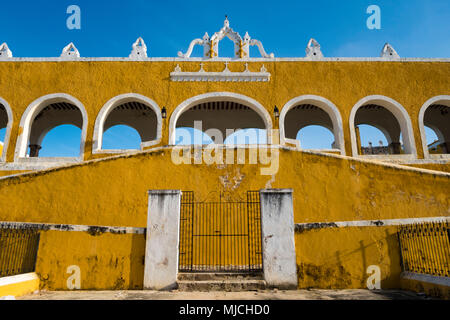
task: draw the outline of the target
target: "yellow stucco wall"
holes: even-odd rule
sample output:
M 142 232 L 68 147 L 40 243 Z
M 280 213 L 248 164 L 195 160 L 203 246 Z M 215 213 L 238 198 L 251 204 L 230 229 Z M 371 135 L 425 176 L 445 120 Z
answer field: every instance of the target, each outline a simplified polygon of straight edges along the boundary
M 146 227 L 147 191 L 151 189 L 169 189 L 194 190 L 199 199 L 205 198 L 211 191 L 224 191 L 244 195 L 246 191 L 267 188 L 294 188 L 295 223 L 380 219 L 446 216 L 450 213 L 448 192 L 450 184 L 450 175 L 441 173 L 398 166 L 386 166 L 372 162 L 364 162 L 338 156 L 279 150 L 279 171 L 272 176 L 260 175 L 261 165 L 175 165 L 171 159 L 171 148 L 129 156 L 122 156 L 64 168 L 32 173 L 0 180 L 0 221 L 9 221 L 96 225 Z
M 36 273 L 40 276 L 40 290 L 68 290 L 68 281 L 72 282 L 73 271 L 67 268 L 71 266 L 79 266 L 81 290 L 98 290 L 102 289 L 119 290 L 130 289 L 143 289 L 145 242 L 145 236 L 141 234 L 116 234 L 106 233 L 94 235 L 87 232 L 50 231 L 42 231 L 36 265 Z
M 421 106 L 429 99 L 435 96 L 449 94 L 450 82 L 450 63 L 442 62 L 334 62 L 315 61 L 305 62 L 264 62 L 265 66 L 272 76 L 270 82 L 170 82 L 169 75 L 178 63 L 183 71 L 199 71 L 199 62 L 156 61 L 152 62 L 87 62 L 0 62 L 0 96 L 8 102 L 13 110 L 14 122 L 6 160 L 13 161 L 17 134 L 21 132 L 19 125 L 23 112 L 32 101 L 45 95 L 53 93 L 66 93 L 75 97 L 83 103 L 88 113 L 88 126 L 85 158 L 90 159 L 94 157 L 91 153 L 93 132 L 96 117 L 101 108 L 109 99 L 124 93 L 139 93 L 152 99 L 161 107 L 166 106 L 169 118 L 174 109 L 184 100 L 203 93 L 228 91 L 245 95 L 259 101 L 272 115 L 275 104 L 281 109 L 289 100 L 295 97 L 308 94 L 318 95 L 330 100 L 337 106 L 343 119 L 344 136 L 347 154 L 351 154 L 350 134 L 348 121 L 351 109 L 361 99 L 370 95 L 384 95 L 397 101 L 407 109 L 412 122 L 418 157 L 423 158 L 422 146 L 418 125 L 418 116 Z M 224 67 L 223 62 L 205 62 L 205 71 L 222 71 Z M 229 65 L 230 71 L 244 71 L 244 62 L 234 62 Z M 251 62 L 248 69 L 258 72 L 263 62 Z M 167 120 L 163 127 L 163 146 L 168 142 Z M 273 118 L 274 128 L 279 126 Z
M 146 192 L 150 189 L 169 189 L 194 190 L 197 199 L 205 199 L 214 191 L 225 191 L 232 196 L 245 195 L 245 191 L 266 188 L 294 188 L 294 223 L 303 223 L 433 217 L 448 216 L 450 211 L 448 192 L 450 185 L 450 174 L 351 159 L 340 156 L 291 151 L 284 149 L 279 151 L 279 171 L 273 175 L 260 175 L 263 165 L 175 165 L 171 159 L 171 148 L 161 148 L 154 151 L 93 161 L 69 167 L 25 174 L 20 176 L 0 179 L 0 221 L 11 221 L 87 225 L 146 227 L 148 201 Z M 352 228 L 309 231 L 296 235 L 297 262 L 299 266 L 299 287 L 365 287 L 364 271 L 371 263 L 381 266 L 384 287 L 398 287 L 399 259 L 394 238 L 395 228 L 376 228 Z M 142 282 L 143 272 L 142 258 L 145 244 L 143 235 L 127 235 L 103 234 L 95 237 L 85 232 L 46 231 L 42 234 L 37 266 L 43 288 L 66 289 L 67 276 L 66 270 L 69 265 L 79 265 L 82 271 L 82 284 L 85 289 L 109 289 L 120 288 L 139 289 Z
M 310 230 L 295 234 L 297 261 L 297 269 L 299 281 L 299 288 L 318 288 L 335 289 L 358 288 L 367 288 L 367 280 L 372 273 L 367 273 L 368 267 L 374 265 L 379 267 L 381 272 L 381 289 L 400 288 L 400 275 L 401 271 L 400 254 L 396 233 L 398 227 L 357 227 Z

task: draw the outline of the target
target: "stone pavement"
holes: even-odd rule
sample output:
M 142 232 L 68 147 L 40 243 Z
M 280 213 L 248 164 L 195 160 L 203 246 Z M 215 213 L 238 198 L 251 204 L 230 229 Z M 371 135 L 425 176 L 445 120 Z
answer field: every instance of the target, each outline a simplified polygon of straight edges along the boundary
M 18 298 L 18 300 L 429 300 L 430 298 L 423 295 L 411 292 L 390 290 L 391 291 L 347 290 L 312 290 L 283 291 L 269 290 L 238 292 L 190 292 L 172 291 L 168 292 L 154 291 L 47 291 L 43 291 Z

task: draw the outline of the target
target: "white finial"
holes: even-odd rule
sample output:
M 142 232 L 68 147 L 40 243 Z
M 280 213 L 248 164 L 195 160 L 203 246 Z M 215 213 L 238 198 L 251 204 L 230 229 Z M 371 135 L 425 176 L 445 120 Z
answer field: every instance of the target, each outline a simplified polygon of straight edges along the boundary
M 63 48 L 62 52 L 60 56 L 61 58 L 72 59 L 79 58 L 80 56 L 80 54 L 78 50 L 72 42 L 70 44 Z
M 147 58 L 147 47 L 144 41 L 140 36 L 132 46 L 132 50 L 129 56 L 130 59 L 134 59 Z
M 13 56 L 11 51 L 6 43 L 3 43 L 0 47 L 0 59 L 5 58 L 12 58 Z
M 393 47 L 388 43 L 386 43 L 383 48 L 381 53 L 381 57 L 383 58 L 392 59 L 399 59 L 400 57 Z
M 318 59 L 323 58 L 323 53 L 322 55 L 320 44 L 314 39 L 312 37 L 308 43 L 306 50 L 306 57 L 309 58 L 314 59 Z
M 224 27 L 227 28 L 229 27 L 229 22 L 228 17 L 229 16 L 225 15 Z

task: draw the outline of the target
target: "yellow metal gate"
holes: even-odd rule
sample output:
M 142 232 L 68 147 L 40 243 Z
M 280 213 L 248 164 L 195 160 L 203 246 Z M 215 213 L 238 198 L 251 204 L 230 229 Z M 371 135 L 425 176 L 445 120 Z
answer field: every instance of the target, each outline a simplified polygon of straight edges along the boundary
M 240 201 L 196 202 L 192 191 L 182 192 L 181 209 L 179 259 L 179 271 L 184 272 L 245 272 L 252 273 L 262 271 L 261 238 L 261 220 L 259 192 L 255 191 L 247 191 L 247 200 Z

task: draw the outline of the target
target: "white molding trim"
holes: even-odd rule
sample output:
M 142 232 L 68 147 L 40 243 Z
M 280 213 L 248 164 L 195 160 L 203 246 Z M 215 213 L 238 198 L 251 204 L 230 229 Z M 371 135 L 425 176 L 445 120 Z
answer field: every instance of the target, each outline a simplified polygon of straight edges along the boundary
M 400 279 L 405 279 L 419 281 L 433 284 L 443 286 L 450 287 L 450 278 L 446 277 L 436 276 L 426 274 L 422 274 L 411 272 L 402 272 L 400 276 L 402 278 Z
M 171 81 L 186 82 L 192 81 L 205 82 L 266 82 L 270 81 L 271 74 L 267 70 L 263 64 L 259 72 L 253 72 L 249 71 L 248 67 L 248 63 L 245 64 L 245 70 L 242 72 L 231 72 L 228 68 L 228 62 L 225 62 L 226 65 L 224 70 L 221 72 L 207 72 L 203 70 L 203 62 L 198 72 L 182 72 L 178 64 L 176 66 L 174 71 L 170 73 L 170 77 Z
M 11 276 L 5 277 L 0 278 L 0 287 L 30 281 L 35 280 L 39 280 L 39 278 L 35 272 L 31 272 L 33 273 L 28 273 Z
M 4 221 L 0 221 L 0 226 L 4 228 L 5 227 L 26 228 L 31 228 L 39 230 L 52 231 L 75 232 L 87 232 L 92 231 L 105 233 L 122 234 L 144 234 L 146 229 L 147 228 L 131 227 L 107 226 L 79 225 L 47 223 L 16 222 Z
M 352 109 L 349 117 L 350 135 L 352 151 L 353 157 L 366 157 L 368 156 L 358 154 L 356 137 L 355 126 L 354 122 L 356 114 L 359 108 L 367 104 L 377 104 L 385 108 L 392 113 L 399 123 L 403 139 L 403 142 L 405 149 L 408 153 L 404 155 L 394 155 L 398 158 L 408 158 L 417 159 L 417 153 L 412 124 L 409 114 L 401 104 L 391 98 L 381 95 L 372 95 L 363 98 L 356 103 Z M 376 156 L 375 158 L 386 158 L 385 154 L 380 156 Z
M 442 103 L 450 108 L 450 95 L 439 95 L 441 96 L 436 96 L 426 101 L 421 108 L 419 113 L 418 122 L 424 156 L 425 159 L 450 159 L 450 154 L 439 154 L 433 155 L 428 153 L 428 146 L 426 136 L 424 121 L 425 112 L 430 106 L 438 103 Z
M 316 106 L 327 113 L 332 121 L 333 127 L 333 132 L 336 143 L 339 145 L 339 149 L 342 155 L 346 155 L 345 146 L 344 134 L 343 129 L 343 123 L 341 115 L 338 108 L 332 102 L 325 98 L 319 96 L 313 95 L 303 95 L 292 99 L 284 105 L 281 111 L 279 119 L 280 137 L 280 142 L 283 146 L 287 143 L 294 144 L 301 150 L 301 146 L 298 140 L 294 139 L 290 139 L 285 137 L 285 119 L 288 112 L 294 107 L 300 104 L 311 104 Z
M 157 119 L 157 132 L 155 140 L 149 141 L 141 142 L 141 150 L 147 147 L 159 144 L 162 138 L 162 117 L 160 108 L 155 101 L 143 95 L 134 93 L 126 93 L 114 97 L 107 102 L 104 105 L 98 114 L 95 122 L 93 138 L 93 145 L 92 152 L 93 154 L 100 153 L 123 153 L 137 151 L 135 150 L 106 150 L 102 149 L 104 123 L 111 112 L 120 104 L 132 101 L 139 102 L 151 108 L 155 112 Z
M 303 231 L 316 229 L 337 228 L 360 227 L 379 227 L 394 226 L 409 225 L 423 223 L 431 223 L 450 222 L 450 217 L 446 216 L 440 217 L 431 217 L 415 218 L 393 219 L 367 220 L 342 221 L 326 222 L 304 223 L 295 223 L 296 231 Z
M 88 116 L 84 105 L 77 99 L 69 94 L 61 93 L 56 93 L 43 96 L 32 102 L 27 108 L 23 114 L 20 122 L 19 131 L 22 127 L 22 133 L 17 138 L 14 160 L 16 162 L 21 162 L 23 157 L 28 162 L 40 162 L 46 160 L 52 162 L 52 159 L 67 159 L 71 162 L 74 158 L 82 162 L 84 159 L 84 151 L 88 125 Z M 73 104 L 80 110 L 83 121 L 80 145 L 80 156 L 75 158 L 71 157 L 66 158 L 52 157 L 48 158 L 44 157 L 38 158 L 31 158 L 27 159 L 26 154 L 27 154 L 28 142 L 30 138 L 31 127 L 35 117 L 43 108 L 52 103 L 60 102 L 63 101 Z M 65 162 L 68 160 L 55 160 L 58 161 Z
M 10 105 L 7 103 L 8 102 L 0 97 L 0 104 L 4 106 L 8 119 L 8 123 L 7 123 L 5 135 L 3 143 L 3 148 L 2 152 L 0 156 L 0 162 L 6 162 L 7 152 L 8 147 L 10 143 L 11 132 L 13 123 L 13 114 Z
M 170 117 L 169 132 L 169 145 L 175 145 L 176 137 L 176 124 L 181 114 L 193 106 L 201 103 L 217 101 L 227 101 L 240 103 L 252 109 L 262 118 L 265 123 L 267 132 L 267 144 L 272 144 L 272 119 L 267 109 L 254 99 L 240 94 L 228 92 L 213 92 L 199 95 L 186 100 L 179 105 L 173 112 Z

